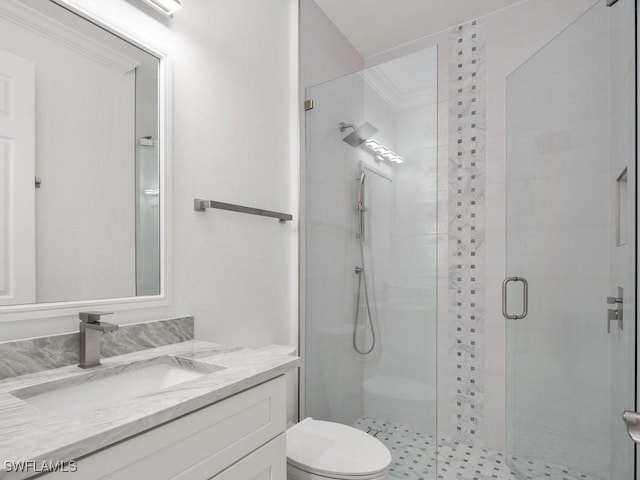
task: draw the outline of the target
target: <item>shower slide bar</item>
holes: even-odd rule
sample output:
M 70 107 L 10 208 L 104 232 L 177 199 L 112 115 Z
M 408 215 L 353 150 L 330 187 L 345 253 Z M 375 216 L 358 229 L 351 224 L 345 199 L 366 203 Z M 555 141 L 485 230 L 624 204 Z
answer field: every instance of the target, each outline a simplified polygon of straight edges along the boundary
M 204 212 L 207 208 L 211 208 L 237 212 L 242 213 L 268 217 L 279 219 L 279 223 L 284 223 L 293 219 L 292 215 L 284 213 L 260 209 L 215 201 L 199 199 L 195 198 L 194 201 L 194 210 L 200 212 Z

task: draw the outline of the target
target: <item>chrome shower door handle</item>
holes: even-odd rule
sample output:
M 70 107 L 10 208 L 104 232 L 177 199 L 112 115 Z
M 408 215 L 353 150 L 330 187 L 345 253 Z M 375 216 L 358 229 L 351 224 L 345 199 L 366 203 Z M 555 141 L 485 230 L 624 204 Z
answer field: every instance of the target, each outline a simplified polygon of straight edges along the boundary
M 624 421 L 626 425 L 627 431 L 629 435 L 635 443 L 640 443 L 640 414 L 636 412 L 625 410 L 622 416 Z
M 528 313 L 528 283 L 526 279 L 522 277 L 514 276 L 505 278 L 502 284 L 502 310 L 503 316 L 507 319 L 511 320 L 515 320 L 522 319 L 526 317 Z M 508 307 L 507 294 L 508 284 L 512 282 L 521 282 L 523 285 L 523 310 L 521 314 L 510 315 L 508 312 Z

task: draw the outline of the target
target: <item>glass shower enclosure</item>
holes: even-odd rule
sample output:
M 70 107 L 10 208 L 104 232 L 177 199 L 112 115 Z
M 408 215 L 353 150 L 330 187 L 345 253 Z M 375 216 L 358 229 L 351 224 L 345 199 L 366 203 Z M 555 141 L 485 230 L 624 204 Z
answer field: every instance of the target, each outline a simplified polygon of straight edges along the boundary
M 305 237 L 306 367 L 304 377 L 305 416 L 353 425 L 376 436 L 379 431 L 395 431 L 399 437 L 420 435 L 427 439 L 436 437 L 437 140 L 437 49 L 432 47 L 308 89 L 305 97 L 314 101 L 314 108 L 306 114 Z M 433 440 L 431 454 L 435 457 Z
M 585 12 L 511 73 L 491 93 L 500 97 L 501 112 L 485 125 L 494 137 L 505 133 L 502 113 L 506 115 L 506 167 L 489 170 L 498 208 L 485 212 L 506 221 L 496 223 L 496 234 L 505 246 L 492 251 L 495 276 L 479 275 L 487 302 L 495 302 L 491 321 L 505 322 L 506 343 L 493 342 L 501 363 L 486 374 L 493 375 L 494 403 L 505 400 L 505 434 L 488 446 L 480 435 L 475 445 L 448 429 L 451 405 L 440 404 L 441 432 L 437 432 L 437 347 L 454 354 L 450 310 L 437 319 L 437 284 L 445 285 L 441 298 L 449 308 L 448 288 L 456 270 L 449 257 L 451 206 L 462 201 L 449 179 L 449 145 L 442 145 L 438 156 L 437 126 L 453 119 L 451 98 L 443 96 L 440 103 L 449 109 L 438 113 L 436 46 L 307 89 L 305 98 L 313 100 L 313 109 L 305 114 L 304 230 L 304 359 L 301 416 L 352 425 L 380 439 L 391 449 L 394 460 L 389 478 L 471 480 L 478 478 L 533 480 L 632 480 L 635 475 L 635 446 L 627 434 L 621 412 L 636 409 L 636 1 L 619 0 L 610 8 L 604 0 L 584 3 Z M 444 389 L 457 376 L 453 360 L 440 378 Z M 503 257 L 506 278 L 499 298 Z M 491 62 L 486 62 L 487 72 L 495 76 Z M 457 450 L 455 459 L 442 452 Z M 441 344 L 437 345 L 439 321 Z

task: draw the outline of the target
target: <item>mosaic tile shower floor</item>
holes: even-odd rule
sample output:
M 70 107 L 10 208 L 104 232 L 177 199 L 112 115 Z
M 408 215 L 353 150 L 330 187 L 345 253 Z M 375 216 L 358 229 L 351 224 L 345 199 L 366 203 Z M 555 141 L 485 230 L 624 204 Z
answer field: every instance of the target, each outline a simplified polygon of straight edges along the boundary
M 507 464 L 505 456 L 473 445 L 441 439 L 436 445 L 433 437 L 407 426 L 388 421 L 365 416 L 357 420 L 354 426 L 374 436 L 385 444 L 392 452 L 392 461 L 388 480 L 519 480 L 523 478 L 527 480 L 607 480 L 600 477 L 591 476 L 560 466 L 522 460 L 515 458 L 510 459 L 522 467 L 524 477 L 518 477 Z

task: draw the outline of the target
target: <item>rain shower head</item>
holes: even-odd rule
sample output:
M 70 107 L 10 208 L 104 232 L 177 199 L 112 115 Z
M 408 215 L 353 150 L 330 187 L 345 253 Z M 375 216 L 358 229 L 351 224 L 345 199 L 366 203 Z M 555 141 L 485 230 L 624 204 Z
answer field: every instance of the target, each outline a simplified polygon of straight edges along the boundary
M 355 148 L 360 146 L 368 139 L 375 135 L 379 130 L 369 123 L 365 122 L 362 126 L 356 128 L 356 126 L 352 124 L 347 124 L 341 121 L 340 126 L 340 131 L 344 132 L 345 130 L 350 128 L 354 130 L 350 134 L 343 138 L 343 141 Z

